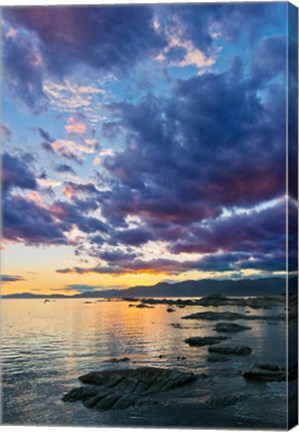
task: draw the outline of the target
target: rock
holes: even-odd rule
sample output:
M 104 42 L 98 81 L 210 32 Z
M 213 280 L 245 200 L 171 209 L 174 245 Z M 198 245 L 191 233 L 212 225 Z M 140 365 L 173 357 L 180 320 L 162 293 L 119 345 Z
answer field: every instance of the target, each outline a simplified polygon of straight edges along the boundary
M 154 308 L 154 306 L 150 306 L 143 303 L 139 303 L 141 304 L 136 305 L 136 308 Z
M 212 354 L 208 356 L 207 359 L 208 362 L 224 362 L 229 361 L 229 357 L 221 355 L 213 354 Z
M 182 319 L 193 319 L 212 320 L 230 320 L 245 319 L 243 315 L 238 313 L 232 312 L 197 312 L 199 313 L 194 313 L 190 315 L 182 317 Z
M 123 409 L 135 405 L 147 403 L 152 403 L 152 399 L 147 396 L 153 396 L 193 382 L 197 379 L 194 374 L 171 369 L 147 367 L 142 367 L 135 369 L 127 368 L 127 369 L 91 372 L 78 378 L 85 385 L 72 390 L 63 396 L 62 400 L 66 402 L 82 401 L 86 407 L 98 409 Z
M 171 323 L 171 325 L 175 328 L 179 329 L 183 329 L 182 325 L 179 323 Z
M 176 311 L 172 308 L 167 308 L 167 312 L 169 313 L 174 312 Z
M 154 306 L 150 306 L 144 303 L 141 303 L 136 305 L 134 304 L 129 304 L 128 307 L 144 308 L 154 308 Z
M 239 324 L 232 323 L 220 322 L 221 323 L 217 323 L 214 329 L 214 330 L 218 332 L 222 332 L 233 333 L 247 330 L 251 329 L 251 327 L 239 325 Z
M 124 409 L 136 404 L 138 401 L 138 397 L 131 395 L 123 395 L 118 399 L 114 405 L 114 409 Z
M 88 399 L 88 398 L 96 396 L 98 392 L 98 388 L 92 385 L 88 385 L 84 387 L 83 386 L 72 389 L 71 391 L 63 396 L 62 400 L 66 402 L 73 402 L 78 400 L 82 400 L 83 401 Z
M 222 295 L 217 294 L 215 295 L 211 295 L 204 297 L 197 301 L 197 305 L 206 306 L 224 306 L 228 305 L 245 307 L 246 306 L 253 308 L 258 308 L 269 309 L 275 306 L 279 306 L 285 303 L 285 299 L 281 296 L 258 296 L 250 298 L 234 297 L 226 297 Z
M 124 357 L 119 359 L 117 358 L 113 358 L 109 360 L 108 361 L 108 362 L 113 363 L 125 362 L 129 362 L 130 360 L 130 358 L 126 357 Z
M 100 397 L 98 402 L 96 403 L 95 408 L 98 409 L 111 409 L 116 402 L 121 398 L 121 395 L 117 393 L 111 392 L 113 393 L 109 393 L 103 397 L 102 398 Z
M 217 337 L 191 337 L 183 341 L 191 346 L 195 346 L 199 347 L 207 345 L 213 345 L 218 343 L 224 340 L 226 340 L 229 338 L 224 336 L 221 336 Z
M 209 348 L 209 352 L 214 353 L 224 354 L 239 355 L 245 356 L 249 355 L 252 351 L 250 347 L 246 346 L 222 345 L 218 345 L 220 346 L 210 346 Z
M 182 319 L 188 319 L 211 320 L 224 320 L 231 321 L 239 319 L 246 320 L 264 320 L 275 321 L 286 320 L 286 314 L 270 315 L 253 315 L 243 314 L 232 312 L 214 312 L 210 311 L 208 312 L 202 312 L 194 313 L 190 315 L 182 317 Z
M 198 302 L 199 305 L 204 306 L 216 306 L 229 304 L 230 300 L 230 299 L 221 295 L 217 294 L 213 295 L 209 295 L 201 298 Z
M 276 365 L 259 363 L 256 363 L 252 368 L 248 370 L 243 373 L 243 377 L 250 380 L 273 381 L 285 381 L 286 379 L 286 372 L 285 368 L 282 368 Z
M 245 399 L 245 395 L 243 394 L 238 394 L 236 395 L 225 395 L 227 396 L 214 395 L 209 398 L 206 403 L 209 405 L 213 406 L 220 407 L 230 406 L 235 404 L 240 401 Z

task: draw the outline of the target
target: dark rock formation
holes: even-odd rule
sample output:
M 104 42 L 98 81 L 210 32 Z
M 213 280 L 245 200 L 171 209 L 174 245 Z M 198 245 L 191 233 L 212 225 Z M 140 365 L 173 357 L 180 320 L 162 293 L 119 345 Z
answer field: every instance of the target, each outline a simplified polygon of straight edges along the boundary
M 208 311 L 210 312 L 202 312 L 194 313 L 190 315 L 182 317 L 182 319 L 193 319 L 212 320 L 228 320 L 247 319 L 243 315 L 238 313 L 232 312 L 214 312 Z
M 218 346 L 210 346 L 209 348 L 209 352 L 214 353 L 224 354 L 235 355 L 240 355 L 244 356 L 249 355 L 252 351 L 250 347 L 246 346 L 241 346 L 235 345 L 237 346 L 231 345 L 220 345 Z
M 214 329 L 215 330 L 218 332 L 220 332 L 233 333 L 243 331 L 252 329 L 251 328 L 251 327 L 239 325 L 239 324 L 232 323 L 220 322 L 221 323 L 217 323 Z
M 111 363 L 127 362 L 131 361 L 130 360 L 130 358 L 126 357 L 122 357 L 124 358 L 113 358 L 109 360 L 107 360 Z
M 209 398 L 206 403 L 209 405 L 213 406 L 220 407 L 230 406 L 235 404 L 240 401 L 245 399 L 245 395 L 243 394 L 239 394 L 235 395 L 223 395 L 225 396 L 219 395 L 214 395 Z
M 256 363 L 252 368 L 247 371 L 243 372 L 243 377 L 250 380 L 273 381 L 285 381 L 286 379 L 286 372 L 285 368 L 282 368 L 276 365 L 259 363 Z
M 217 344 L 222 341 L 227 339 L 229 338 L 224 336 L 220 336 L 218 337 L 191 337 L 185 340 L 185 343 L 189 344 L 191 346 L 195 346 L 199 347 L 208 345 L 212 345 Z
M 286 319 L 286 314 L 282 313 L 277 315 L 254 315 L 242 314 L 234 312 L 214 312 L 211 311 L 207 312 L 202 312 L 194 313 L 190 315 L 182 317 L 182 319 L 189 319 L 212 320 L 226 320 L 231 321 L 239 319 L 248 320 L 271 320 L 278 321 Z
M 150 367 L 143 367 L 135 369 L 127 369 L 91 372 L 78 378 L 85 385 L 74 389 L 63 396 L 62 400 L 66 402 L 82 401 L 86 407 L 100 409 L 120 409 L 127 408 L 133 405 L 138 405 L 152 402 L 152 397 L 166 391 L 172 390 L 179 386 L 185 385 L 197 380 L 194 374 L 171 369 L 156 368 Z

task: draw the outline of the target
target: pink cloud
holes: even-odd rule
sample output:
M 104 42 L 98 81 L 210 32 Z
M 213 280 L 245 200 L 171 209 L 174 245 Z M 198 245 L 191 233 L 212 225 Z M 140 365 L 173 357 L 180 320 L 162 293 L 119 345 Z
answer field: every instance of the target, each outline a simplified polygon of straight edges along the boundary
M 65 127 L 66 132 L 70 134 L 83 134 L 87 132 L 88 128 L 88 127 L 82 115 L 75 114 L 69 118 Z

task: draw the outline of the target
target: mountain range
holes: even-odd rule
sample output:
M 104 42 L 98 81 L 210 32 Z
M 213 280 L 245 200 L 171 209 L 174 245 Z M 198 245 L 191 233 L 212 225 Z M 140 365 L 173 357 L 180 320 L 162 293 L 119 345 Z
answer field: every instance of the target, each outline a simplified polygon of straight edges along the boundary
M 286 290 L 286 279 L 277 277 L 275 278 L 245 279 L 237 280 L 226 280 L 206 279 L 194 281 L 190 280 L 175 283 L 161 282 L 152 286 L 137 286 L 125 289 L 114 289 L 90 291 L 73 295 L 54 294 L 48 295 L 44 294 L 22 293 L 3 295 L 2 298 L 28 299 L 41 298 L 104 298 L 163 297 L 199 297 L 214 294 L 219 294 L 229 296 L 249 296 L 278 295 L 285 294 Z M 289 279 L 289 293 L 296 292 L 298 279 L 296 276 Z

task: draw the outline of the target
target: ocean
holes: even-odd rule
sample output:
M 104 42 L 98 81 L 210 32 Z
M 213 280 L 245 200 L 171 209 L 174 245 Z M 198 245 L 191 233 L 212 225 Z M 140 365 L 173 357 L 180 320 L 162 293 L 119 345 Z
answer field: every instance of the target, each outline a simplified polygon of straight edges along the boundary
M 129 307 L 129 302 L 120 300 L 108 301 L 89 299 L 59 299 L 45 303 L 42 299 L 26 300 L 4 299 L 2 303 L 2 423 L 15 425 L 124 426 L 229 427 L 283 428 L 286 424 L 286 382 L 247 381 L 241 374 L 256 362 L 272 363 L 284 366 L 286 361 L 286 330 L 285 321 L 258 320 L 237 320 L 238 324 L 249 325 L 252 329 L 230 335 L 229 343 L 236 345 L 247 345 L 253 349 L 249 356 L 229 356 L 227 361 L 207 362 L 208 346 L 192 347 L 184 342 L 186 338 L 196 336 L 218 336 L 214 329 L 216 321 L 208 320 L 181 320 L 183 316 L 196 312 L 217 311 L 227 311 L 228 307 L 187 306 L 183 308 L 177 308 L 171 313 L 167 312 L 168 305 L 163 304 L 148 308 Z M 183 371 L 191 371 L 200 377 L 195 383 L 183 387 L 172 393 L 162 395 L 159 404 L 134 407 L 123 410 L 95 410 L 84 407 L 81 402 L 69 403 L 62 401 L 62 396 L 71 389 L 80 385 L 77 377 L 90 371 L 140 366 L 174 368 Z M 242 395 L 242 399 L 234 405 L 221 407 L 210 406 L 206 403 L 212 395 Z M 248 307 L 229 306 L 229 311 L 259 315 L 272 315 L 282 311 L 277 309 L 252 309 Z M 114 362 L 128 356 L 129 362 Z M 179 328 L 172 324 L 181 324 Z

